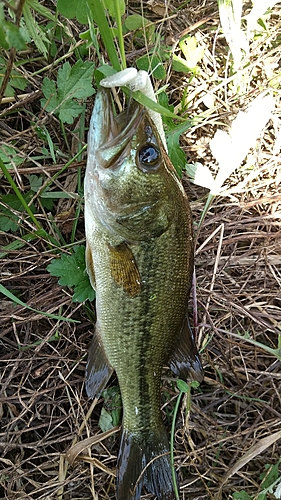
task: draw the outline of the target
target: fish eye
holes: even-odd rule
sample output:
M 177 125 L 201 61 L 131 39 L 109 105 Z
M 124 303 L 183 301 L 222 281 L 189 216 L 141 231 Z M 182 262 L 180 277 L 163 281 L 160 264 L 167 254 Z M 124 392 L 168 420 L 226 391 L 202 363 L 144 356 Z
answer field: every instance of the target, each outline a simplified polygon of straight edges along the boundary
M 159 150 L 155 145 L 151 143 L 146 144 L 140 148 L 137 154 L 137 164 L 140 169 L 145 172 L 153 171 L 157 170 L 160 165 L 161 155 Z

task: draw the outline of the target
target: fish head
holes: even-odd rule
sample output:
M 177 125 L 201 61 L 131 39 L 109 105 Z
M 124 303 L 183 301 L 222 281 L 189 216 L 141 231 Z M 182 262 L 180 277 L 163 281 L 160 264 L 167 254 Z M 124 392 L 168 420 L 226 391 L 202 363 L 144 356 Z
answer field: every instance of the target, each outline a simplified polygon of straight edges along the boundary
M 113 234 L 129 241 L 136 241 L 157 236 L 163 233 L 169 226 L 174 216 L 178 196 L 184 196 L 183 188 L 167 155 L 157 130 L 146 109 L 134 101 L 119 115 L 114 114 L 114 108 L 110 92 L 102 89 L 97 94 L 89 131 L 88 156 L 85 180 L 85 218 L 93 217 Z

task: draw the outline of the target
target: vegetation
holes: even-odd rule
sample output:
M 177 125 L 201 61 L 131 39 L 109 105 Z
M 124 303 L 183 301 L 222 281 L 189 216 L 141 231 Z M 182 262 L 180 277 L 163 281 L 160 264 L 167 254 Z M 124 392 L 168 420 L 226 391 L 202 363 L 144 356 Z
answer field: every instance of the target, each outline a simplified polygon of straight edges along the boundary
M 83 188 L 89 120 L 97 87 L 101 78 L 130 65 L 151 72 L 165 128 L 170 156 L 190 196 L 196 236 L 197 299 L 193 294 L 194 328 L 205 368 L 205 381 L 199 386 L 173 380 L 167 368 L 164 373 L 163 412 L 171 435 L 171 454 L 179 480 L 178 498 L 257 500 L 281 498 L 280 451 L 281 428 L 280 401 L 281 322 L 280 275 L 281 228 L 280 177 L 280 4 L 274 0 L 247 2 L 236 0 L 133 2 L 106 0 L 10 0 L 0 0 L 0 245 L 1 284 L 0 289 L 0 347 L 2 382 L 0 393 L 1 436 L 0 481 L 1 499 L 51 499 L 114 498 L 114 481 L 120 417 L 120 397 L 115 379 L 99 401 L 88 401 L 84 388 L 85 362 L 94 321 L 94 295 L 85 270 L 85 242 L 83 216 Z M 133 97 L 148 106 L 156 106 L 137 92 Z

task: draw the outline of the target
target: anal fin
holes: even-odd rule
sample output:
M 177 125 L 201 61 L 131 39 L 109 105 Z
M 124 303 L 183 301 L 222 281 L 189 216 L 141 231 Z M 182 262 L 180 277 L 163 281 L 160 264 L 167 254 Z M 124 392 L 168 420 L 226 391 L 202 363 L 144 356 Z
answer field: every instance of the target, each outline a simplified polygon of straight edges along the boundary
M 201 382 L 204 375 L 199 353 L 198 352 L 190 325 L 187 318 L 184 321 L 180 334 L 177 345 L 175 349 L 170 358 L 170 367 L 173 372 L 183 380 L 195 380 Z
M 105 387 L 108 381 L 114 370 L 109 363 L 106 356 L 103 345 L 101 341 L 100 336 L 98 331 L 98 327 L 96 324 L 94 335 L 90 346 L 86 368 L 86 391 L 89 398 L 94 398 L 99 396 L 102 391 Z

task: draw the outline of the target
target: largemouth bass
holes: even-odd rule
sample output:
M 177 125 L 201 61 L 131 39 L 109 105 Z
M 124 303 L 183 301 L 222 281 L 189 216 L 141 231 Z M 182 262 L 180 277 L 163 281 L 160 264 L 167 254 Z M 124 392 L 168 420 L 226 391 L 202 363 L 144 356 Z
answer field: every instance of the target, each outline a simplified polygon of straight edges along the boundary
M 163 365 L 169 363 L 174 373 L 182 378 L 202 379 L 202 369 L 198 353 L 188 326 L 186 315 L 193 265 L 193 239 L 191 215 L 187 197 L 161 142 L 157 131 L 145 108 L 135 103 L 131 104 L 123 113 L 115 115 L 110 91 L 100 90 L 97 94 L 90 126 L 87 165 L 85 180 L 85 221 L 87 245 L 86 254 L 87 269 L 92 285 L 96 291 L 96 308 L 97 320 L 86 369 L 86 388 L 89 397 L 94 398 L 102 392 L 114 369 L 118 378 L 123 406 L 122 435 L 117 467 L 117 500 L 139 500 L 143 485 L 160 500 L 170 500 L 174 498 L 168 441 L 160 410 L 160 385 Z

